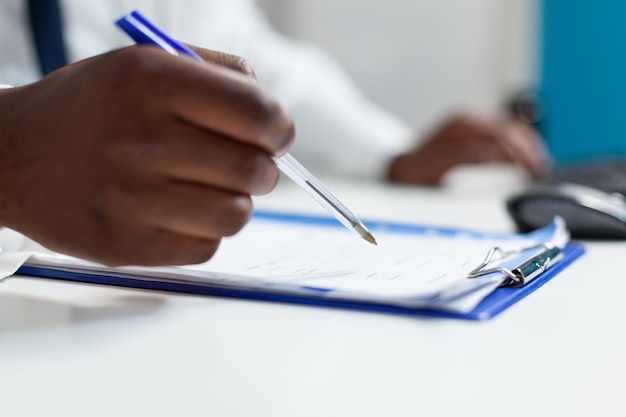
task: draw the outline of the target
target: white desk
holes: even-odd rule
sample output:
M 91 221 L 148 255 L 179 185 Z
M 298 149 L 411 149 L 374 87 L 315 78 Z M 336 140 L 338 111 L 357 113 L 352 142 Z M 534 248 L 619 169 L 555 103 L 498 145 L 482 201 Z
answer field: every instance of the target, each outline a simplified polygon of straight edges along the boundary
M 188 296 L 21 277 L 10 278 L 0 285 L 0 416 L 152 416 L 511 416 L 626 416 L 623 392 L 626 369 L 626 275 L 622 266 L 626 259 L 626 243 L 588 243 L 588 253 L 540 289 L 493 320 L 480 323 L 390 315 L 210 297 Z M 328 185 L 363 218 L 428 223 L 504 231 L 514 230 L 502 203 L 510 178 L 480 174 L 485 186 L 452 187 L 445 190 L 386 188 L 379 185 L 332 182 Z M 257 206 L 321 213 L 304 193 L 285 182 L 271 196 L 258 199 Z

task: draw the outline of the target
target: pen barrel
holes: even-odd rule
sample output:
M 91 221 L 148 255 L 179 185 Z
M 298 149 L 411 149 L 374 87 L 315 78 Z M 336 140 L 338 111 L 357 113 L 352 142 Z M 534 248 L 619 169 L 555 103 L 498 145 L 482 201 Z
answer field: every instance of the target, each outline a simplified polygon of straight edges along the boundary
M 361 231 L 357 229 L 361 228 L 366 230 L 358 218 L 337 198 L 311 173 L 289 154 L 285 154 L 280 157 L 273 157 L 274 161 L 279 169 L 333 215 L 338 220 L 345 226 L 356 231 L 358 234 L 362 235 Z
M 316 178 L 290 155 L 286 154 L 280 157 L 273 158 L 279 169 L 302 188 L 320 204 L 324 207 L 345 226 L 372 243 L 376 243 L 372 235 L 357 217 L 344 205 Z M 116 22 L 118 26 L 139 44 L 148 44 L 157 46 L 173 55 L 185 55 L 204 63 L 202 58 L 183 44 L 168 36 L 137 11 L 133 11 L 120 19 Z

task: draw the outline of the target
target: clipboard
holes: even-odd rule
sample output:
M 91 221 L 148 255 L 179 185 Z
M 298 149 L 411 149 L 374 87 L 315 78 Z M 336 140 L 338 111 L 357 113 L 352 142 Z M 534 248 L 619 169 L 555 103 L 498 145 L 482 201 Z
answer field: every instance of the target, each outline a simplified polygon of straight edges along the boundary
M 191 282 L 152 279 L 148 276 L 69 270 L 52 267 L 24 265 L 18 269 L 17 274 L 87 283 L 151 290 L 276 302 L 404 315 L 469 320 L 487 320 L 495 317 L 545 284 L 585 252 L 584 245 L 570 241 L 563 249 L 556 248 L 547 242 L 536 247 L 536 254 L 515 267 L 489 267 L 496 256 L 513 256 L 515 251 L 505 251 L 499 248 L 492 248 L 481 263 L 478 259 L 476 268 L 468 273 L 468 279 L 489 273 L 501 273 L 505 278 L 502 285 L 489 294 L 471 311 L 463 313 L 420 307 L 414 308 L 368 301 L 358 301 L 296 293 L 290 293 L 254 288 L 229 287 Z M 381 229 L 407 233 L 425 233 L 435 231 L 440 234 L 451 236 L 460 233 L 472 233 L 482 236 L 479 232 L 440 227 L 422 226 L 384 222 L 366 222 L 372 230 Z M 302 223 L 314 226 L 341 227 L 336 221 L 330 218 L 269 212 L 255 212 L 253 217 L 273 221 Z

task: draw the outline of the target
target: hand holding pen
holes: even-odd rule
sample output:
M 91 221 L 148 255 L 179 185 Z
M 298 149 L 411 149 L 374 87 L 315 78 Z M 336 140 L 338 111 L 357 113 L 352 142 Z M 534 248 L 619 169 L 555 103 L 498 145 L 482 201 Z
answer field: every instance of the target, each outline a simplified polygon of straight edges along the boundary
M 361 221 L 315 177 L 294 158 L 289 153 L 273 158 L 278 168 L 325 208 L 346 227 L 351 230 L 370 243 L 376 244 L 374 237 Z M 200 62 L 204 62 L 203 58 L 183 44 L 171 38 L 137 11 L 133 11 L 116 22 L 118 26 L 130 36 L 133 40 L 139 44 L 153 45 L 173 55 L 180 55 L 192 58 Z
M 0 91 L 0 156 L 0 188 L 2 192 L 0 223 L 22 233 L 55 251 L 110 265 L 169 265 L 198 263 L 211 258 L 219 246 L 221 238 L 236 233 L 247 222 L 252 211 L 251 195 L 267 194 L 275 185 L 280 173 L 271 156 L 285 153 L 293 141 L 293 127 L 290 119 L 276 102 L 247 74 L 226 69 L 220 64 L 233 61 L 232 57 L 214 54 L 215 63 L 202 65 L 149 48 L 129 47 L 91 58 L 66 67 L 30 85 Z

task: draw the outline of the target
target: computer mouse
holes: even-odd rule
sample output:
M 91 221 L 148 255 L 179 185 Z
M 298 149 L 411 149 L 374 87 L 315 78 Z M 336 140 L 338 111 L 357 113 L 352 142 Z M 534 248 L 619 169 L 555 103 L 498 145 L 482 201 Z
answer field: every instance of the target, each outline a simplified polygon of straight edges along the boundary
M 618 193 L 607 193 L 591 187 L 570 183 L 559 184 L 536 184 L 519 193 L 508 198 L 507 203 L 507 210 L 521 232 L 527 232 L 546 225 L 557 215 L 561 216 L 565 221 L 572 237 L 588 239 L 626 239 L 626 197 Z

